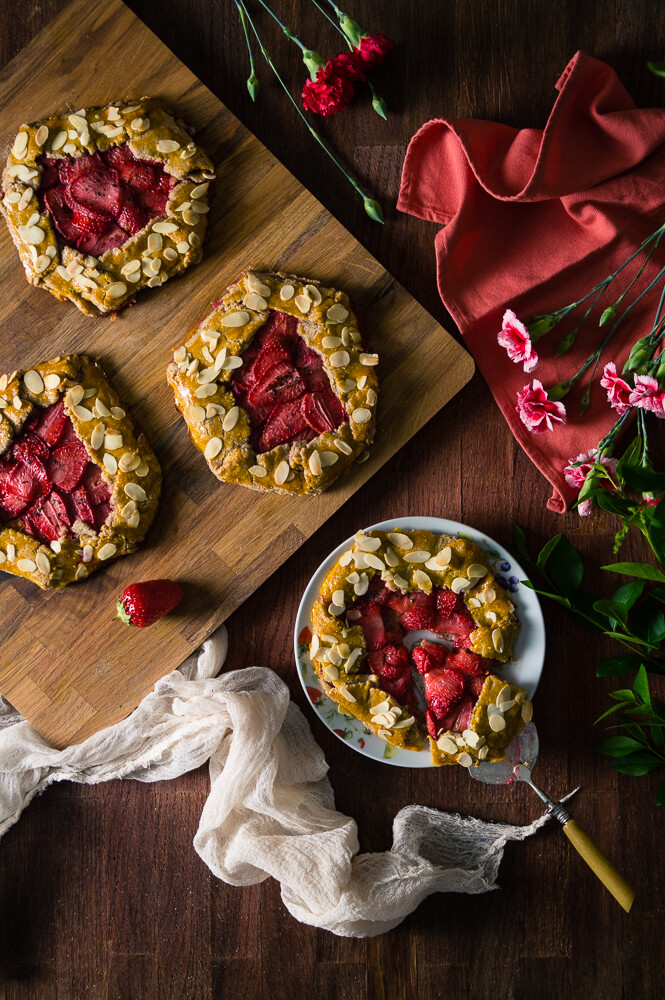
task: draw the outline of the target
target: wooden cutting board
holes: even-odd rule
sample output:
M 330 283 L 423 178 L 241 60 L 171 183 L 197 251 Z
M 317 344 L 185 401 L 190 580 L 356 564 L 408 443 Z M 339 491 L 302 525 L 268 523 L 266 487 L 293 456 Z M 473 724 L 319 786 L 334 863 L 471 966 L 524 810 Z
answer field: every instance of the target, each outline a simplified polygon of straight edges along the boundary
M 76 0 L 7 66 L 0 79 L 0 155 L 4 161 L 19 125 L 54 112 L 140 96 L 160 96 L 197 129 L 197 138 L 215 162 L 218 178 L 203 262 L 182 277 L 144 295 L 116 320 L 83 317 L 71 304 L 59 304 L 45 291 L 28 286 L 4 224 L 0 231 L 0 372 L 23 368 L 61 353 L 84 352 L 99 356 L 123 399 L 144 428 L 163 466 L 164 486 L 160 509 L 142 552 L 119 561 L 86 582 L 46 595 L 29 582 L 0 573 L 0 692 L 56 747 L 75 743 L 128 715 L 160 677 L 178 665 L 470 379 L 474 369 L 472 359 L 245 128 L 203 84 L 118 0 Z M 304 499 L 262 494 L 217 482 L 191 444 L 166 384 L 165 371 L 172 348 L 232 279 L 246 266 L 308 275 L 347 291 L 365 313 L 369 345 L 380 352 L 381 397 L 377 440 L 369 460 L 321 497 Z M 113 620 L 115 599 L 131 580 L 168 577 L 180 580 L 187 596 L 177 612 L 147 630 L 131 629 Z

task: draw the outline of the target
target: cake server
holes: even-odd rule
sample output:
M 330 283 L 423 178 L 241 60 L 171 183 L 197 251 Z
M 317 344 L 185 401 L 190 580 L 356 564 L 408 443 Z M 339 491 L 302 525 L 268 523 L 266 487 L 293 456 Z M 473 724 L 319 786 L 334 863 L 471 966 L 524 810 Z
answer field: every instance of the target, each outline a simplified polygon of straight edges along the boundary
M 548 811 L 562 826 L 564 833 L 573 847 L 626 912 L 630 911 L 636 893 L 594 841 L 576 822 L 562 802 L 553 800 L 533 782 L 531 773 L 536 761 L 539 747 L 537 732 L 534 723 L 529 723 L 507 748 L 505 761 L 494 763 L 485 762 L 468 769 L 473 778 L 484 783 L 513 785 L 516 780 L 527 784 L 546 806 Z

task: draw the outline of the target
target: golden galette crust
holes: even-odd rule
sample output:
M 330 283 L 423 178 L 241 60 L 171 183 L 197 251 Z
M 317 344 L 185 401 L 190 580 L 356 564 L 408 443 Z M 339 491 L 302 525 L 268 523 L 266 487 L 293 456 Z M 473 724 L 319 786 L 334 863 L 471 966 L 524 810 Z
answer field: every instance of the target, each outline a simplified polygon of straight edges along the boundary
M 346 294 L 310 279 L 278 273 L 249 271 L 232 283 L 210 313 L 174 351 L 174 359 L 167 368 L 167 378 L 174 392 L 176 405 L 186 421 L 191 439 L 218 479 L 264 491 L 304 495 L 320 494 L 358 459 L 364 457 L 375 433 L 378 384 L 376 370 L 378 355 L 363 350 L 355 312 Z M 242 354 L 275 309 L 299 319 L 299 334 L 321 358 L 333 389 L 349 418 L 336 429 L 322 433 L 310 442 L 281 445 L 257 455 L 250 442 L 251 425 L 247 412 L 237 404 L 229 386 L 234 370 L 242 365 Z
M 207 188 L 214 175 L 214 166 L 185 129 L 162 104 L 149 98 L 129 103 L 117 103 L 56 116 L 21 127 L 13 143 L 2 178 L 3 194 L 0 205 L 30 284 L 46 288 L 61 301 L 71 300 L 86 315 L 113 314 L 141 289 L 159 286 L 199 261 L 208 211 Z M 102 151 L 126 143 L 136 158 L 158 161 L 175 180 L 164 215 L 155 218 L 121 247 L 108 250 L 98 258 L 59 243 L 48 209 L 40 207 L 38 193 L 43 167 L 37 161 L 42 154 L 55 159 Z
M 31 580 L 43 589 L 54 589 L 84 579 L 107 562 L 134 551 L 147 533 L 154 517 L 161 489 L 161 468 L 145 436 L 137 432 L 98 362 L 82 355 L 68 355 L 38 364 L 31 369 L 0 376 L 0 454 L 5 454 L 36 407 L 49 407 L 62 399 L 77 436 L 84 444 L 90 461 L 99 466 L 103 479 L 109 487 L 111 511 L 104 525 L 97 531 L 82 522 L 75 522 L 73 526 L 78 538 L 65 538 L 46 544 L 22 531 L 16 522 L 8 522 L 0 531 L 0 570 Z

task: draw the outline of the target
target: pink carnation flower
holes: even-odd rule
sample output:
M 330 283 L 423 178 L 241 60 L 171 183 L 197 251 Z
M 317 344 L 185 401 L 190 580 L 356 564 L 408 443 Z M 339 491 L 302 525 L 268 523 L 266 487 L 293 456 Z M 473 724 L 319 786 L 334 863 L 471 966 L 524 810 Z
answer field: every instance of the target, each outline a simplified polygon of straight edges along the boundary
M 631 409 L 630 394 L 632 390 L 630 385 L 617 374 L 616 364 L 613 361 L 605 365 L 600 384 L 608 390 L 608 401 L 613 409 L 621 416 Z
M 582 453 L 574 460 L 570 460 L 570 464 L 564 469 L 564 476 L 568 485 L 579 493 L 592 469 L 597 457 L 597 449 L 592 449 L 588 454 Z M 593 505 L 593 499 L 587 499 L 577 506 L 578 515 L 587 517 L 591 512 Z M 617 460 L 603 456 L 601 462 L 613 475 L 617 465 Z
M 541 433 L 547 430 L 554 430 L 555 424 L 565 422 L 566 410 L 563 403 L 549 400 L 547 393 L 540 381 L 534 379 L 531 386 L 527 385 L 517 395 L 518 404 L 516 408 L 520 418 L 527 428 L 534 433 Z
M 505 348 L 510 359 L 515 363 L 524 362 L 523 369 L 525 373 L 530 373 L 538 363 L 538 356 L 533 347 L 528 330 L 512 310 L 507 309 L 503 317 L 502 328 L 497 337 L 499 345 Z
M 635 375 L 635 388 L 631 392 L 629 398 L 630 404 L 644 409 L 653 413 L 660 418 L 665 418 L 665 394 L 655 377 L 646 375 Z

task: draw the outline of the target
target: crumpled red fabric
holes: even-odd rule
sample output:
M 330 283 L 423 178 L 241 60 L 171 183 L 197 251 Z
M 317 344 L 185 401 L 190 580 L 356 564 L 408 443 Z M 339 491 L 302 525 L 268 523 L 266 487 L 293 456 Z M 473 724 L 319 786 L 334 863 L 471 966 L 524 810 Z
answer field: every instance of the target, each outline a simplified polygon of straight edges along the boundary
M 578 335 L 574 349 L 560 359 L 553 358 L 555 344 L 582 316 L 575 312 L 538 342 L 539 366 L 529 375 L 511 361 L 496 341 L 504 311 L 511 307 L 523 321 L 578 299 L 623 262 L 665 219 L 665 110 L 638 108 L 609 65 L 578 51 L 557 82 L 558 97 L 544 129 L 516 129 L 498 123 L 468 119 L 435 119 L 423 125 L 409 145 L 404 164 L 398 209 L 444 225 L 435 238 L 440 296 L 459 328 L 518 442 L 554 487 L 548 507 L 563 513 L 576 496 L 564 480 L 563 469 L 571 459 L 595 446 L 617 419 L 598 380 L 605 362 L 616 361 L 619 372 L 634 340 L 650 331 L 661 286 L 644 296 L 603 353 L 586 415 L 579 416 L 579 402 L 588 383 L 587 378 L 565 398 L 568 420 L 556 430 L 533 436 L 521 422 L 516 411 L 516 393 L 537 377 L 547 387 L 572 376 L 609 330 L 596 325 L 600 312 L 622 292 L 635 272 L 626 267 Z M 665 239 L 625 301 L 631 302 L 665 264 Z

